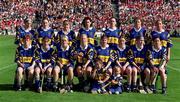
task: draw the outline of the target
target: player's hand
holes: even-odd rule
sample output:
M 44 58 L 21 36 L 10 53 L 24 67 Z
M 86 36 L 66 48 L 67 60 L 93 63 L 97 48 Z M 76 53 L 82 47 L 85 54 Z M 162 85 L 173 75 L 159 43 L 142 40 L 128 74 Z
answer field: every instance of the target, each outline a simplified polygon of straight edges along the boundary
M 111 83 L 113 85 L 117 84 L 116 83 L 115 80 L 112 80 Z
M 141 73 L 141 68 L 139 67 L 140 66 L 136 67 L 139 73 L 140 71 Z
M 83 73 L 86 69 L 86 65 L 83 65 L 82 67 Z
M 42 68 L 41 70 L 43 75 L 45 73 L 46 69 Z
M 19 63 L 20 67 L 24 68 L 24 64 L 20 63 L 20 65 Z
M 102 81 L 98 81 L 99 84 L 103 84 L 105 82 Z
M 103 68 L 103 72 L 104 72 L 108 69 L 105 68 Z
M 158 68 L 157 67 L 153 67 L 153 70 L 156 74 L 158 72 Z

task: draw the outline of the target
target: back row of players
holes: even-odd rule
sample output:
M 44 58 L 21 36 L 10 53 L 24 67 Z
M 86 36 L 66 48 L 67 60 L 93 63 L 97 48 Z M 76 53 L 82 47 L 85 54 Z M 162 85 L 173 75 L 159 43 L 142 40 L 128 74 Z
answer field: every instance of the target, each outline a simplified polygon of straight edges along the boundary
M 135 19 L 134 28 L 129 32 L 129 36 L 125 34 L 115 26 L 117 23 L 115 18 L 111 18 L 109 21 L 109 28 L 103 31 L 104 35 L 101 36 L 99 45 L 94 36 L 96 31 L 92 26 L 92 19 L 86 16 L 82 22 L 82 27 L 79 31 L 76 37 L 74 31 L 70 29 L 70 23 L 68 20 L 64 20 L 63 24 L 63 28 L 55 37 L 54 30 L 49 26 L 51 22 L 46 18 L 44 19 L 41 27 L 34 31 L 31 27 L 32 23 L 30 19 L 25 20 L 25 25 L 17 28 L 17 31 L 15 43 L 19 46 L 16 51 L 16 55 L 15 62 L 17 63 L 17 67 L 15 79 L 14 86 L 17 90 L 21 90 L 22 82 L 23 77 L 26 77 L 25 84 L 26 87 L 31 88 L 35 79 L 35 88 L 37 92 L 42 92 L 42 86 L 44 82 L 41 82 L 45 75 L 45 88 L 55 90 L 60 89 L 60 91 L 64 90 L 70 92 L 72 91 L 73 87 L 73 77 L 77 76 L 79 80 L 79 84 L 78 86 L 79 90 L 87 91 L 91 91 L 93 93 L 99 93 L 120 94 L 124 89 L 128 92 L 135 91 L 139 91 L 142 93 L 156 93 L 156 88 L 155 86 L 157 75 L 160 74 L 162 86 L 162 93 L 166 95 L 166 90 L 167 86 L 166 84 L 167 76 L 166 65 L 170 58 L 170 48 L 173 46 L 169 38 L 169 34 L 163 28 L 162 20 L 158 20 L 155 22 L 156 30 L 151 32 L 151 34 L 147 34 L 145 29 L 141 25 L 141 19 L 137 18 Z M 62 70 L 67 76 L 68 74 L 66 83 L 63 85 L 62 79 L 60 87 L 59 85 L 59 79 L 61 74 L 61 80 L 63 76 Z M 122 79 L 127 75 L 127 84 L 122 83 Z M 139 74 L 139 83 L 136 81 Z

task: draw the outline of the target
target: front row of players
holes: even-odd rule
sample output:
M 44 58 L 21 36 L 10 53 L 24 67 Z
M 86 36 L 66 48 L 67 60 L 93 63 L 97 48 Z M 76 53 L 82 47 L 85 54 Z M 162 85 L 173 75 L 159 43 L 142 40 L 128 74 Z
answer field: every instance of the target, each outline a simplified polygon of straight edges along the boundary
M 165 72 L 166 72 L 166 49 L 161 46 L 161 42 L 158 36 L 153 38 L 152 45 L 145 46 L 143 37 L 136 37 L 136 45 L 130 47 L 126 45 L 126 41 L 123 36 L 119 38 L 119 43 L 117 47 L 110 48 L 107 42 L 108 41 L 107 37 L 103 35 L 100 40 L 100 46 L 95 48 L 91 47 L 91 45 L 88 45 L 88 40 L 86 35 L 82 34 L 80 38 L 80 44 L 74 47 L 74 45 L 70 47 L 68 43 L 68 38 L 62 35 L 60 43 L 56 45 L 56 48 L 51 48 L 50 46 L 48 37 L 43 37 L 43 43 L 41 47 L 37 48 L 31 45 L 31 37 L 26 35 L 23 39 L 23 46 L 18 47 L 16 52 L 16 56 L 15 60 L 18 66 L 16 71 L 15 78 L 14 86 L 17 90 L 21 90 L 22 80 L 25 79 L 24 84 L 25 88 L 33 88 L 35 82 L 35 87 L 36 91 L 41 93 L 44 88 L 47 90 L 52 89 L 55 91 L 59 90 L 61 92 L 72 92 L 73 86 L 73 79 L 75 75 L 79 80 L 78 89 L 86 92 L 90 91 L 93 93 L 100 93 L 119 94 L 125 90 L 128 92 L 134 91 L 142 93 L 156 93 L 156 89 L 155 85 L 157 76 L 160 75 L 161 79 L 162 89 L 162 93 L 165 94 L 166 92 L 166 80 L 167 76 Z M 65 77 L 63 76 L 67 74 L 67 80 L 65 83 Z M 127 82 L 125 81 L 122 80 L 127 79 Z

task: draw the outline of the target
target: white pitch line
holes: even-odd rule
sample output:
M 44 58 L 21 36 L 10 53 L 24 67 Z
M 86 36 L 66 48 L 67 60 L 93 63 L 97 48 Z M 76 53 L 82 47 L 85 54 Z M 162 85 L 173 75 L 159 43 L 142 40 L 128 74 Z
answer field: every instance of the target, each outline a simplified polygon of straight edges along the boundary
M 180 72 L 180 70 L 169 65 L 166 66 L 173 70 Z
M 9 67 L 16 65 L 14 64 L 16 63 L 12 64 L 11 64 L 0 68 L 0 71 L 4 70 L 9 69 Z

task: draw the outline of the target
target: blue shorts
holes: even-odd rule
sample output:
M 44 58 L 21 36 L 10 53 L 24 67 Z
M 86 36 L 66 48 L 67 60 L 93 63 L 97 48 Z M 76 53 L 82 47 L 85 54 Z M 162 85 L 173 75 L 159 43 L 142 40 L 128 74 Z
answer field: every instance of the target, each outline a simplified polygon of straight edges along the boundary
M 101 89 L 103 85 L 104 87 L 105 83 L 101 84 L 99 84 L 96 80 L 94 83 L 93 81 L 92 87 L 92 91 L 96 91 L 101 90 L 102 92 L 102 89 Z
M 116 85 L 109 87 L 109 91 L 113 94 L 115 94 L 115 92 L 123 93 L 122 92 L 122 87 L 117 85 Z

